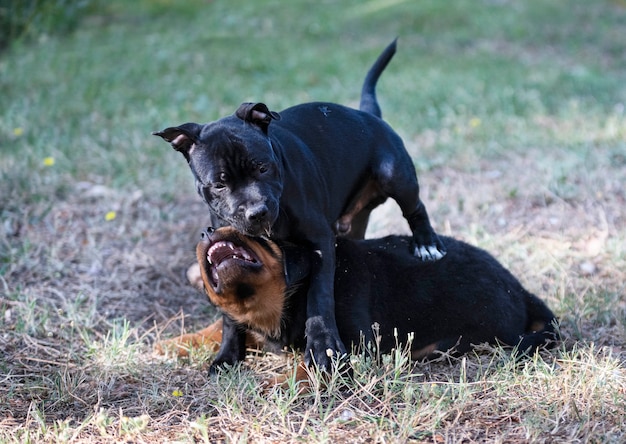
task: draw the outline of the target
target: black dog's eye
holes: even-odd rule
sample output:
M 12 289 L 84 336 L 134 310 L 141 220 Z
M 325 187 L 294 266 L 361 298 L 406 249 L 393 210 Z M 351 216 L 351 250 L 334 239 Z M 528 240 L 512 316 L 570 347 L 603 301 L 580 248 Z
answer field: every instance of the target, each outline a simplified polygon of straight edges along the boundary
M 268 172 L 270 168 L 267 163 L 265 163 L 262 161 L 251 159 L 249 162 L 248 167 L 251 173 L 256 174 L 258 174 L 262 175 Z
M 226 187 L 226 183 L 228 182 L 229 178 L 227 174 L 228 173 L 223 172 L 219 174 L 219 177 L 217 181 L 213 184 L 214 188 L 218 189 L 222 189 Z

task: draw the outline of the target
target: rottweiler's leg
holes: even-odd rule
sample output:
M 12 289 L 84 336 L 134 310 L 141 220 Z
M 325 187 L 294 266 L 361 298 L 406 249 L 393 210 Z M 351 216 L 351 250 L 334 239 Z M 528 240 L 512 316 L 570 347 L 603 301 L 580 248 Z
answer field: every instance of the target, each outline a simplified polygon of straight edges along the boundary
M 215 359 L 212 363 L 209 369 L 209 374 L 214 374 L 221 367 L 234 364 L 245 359 L 246 345 L 246 332 L 245 328 L 239 325 L 228 316 L 223 315 L 222 342 L 218 353 Z
M 341 358 L 346 355 L 346 350 L 339 336 L 335 318 L 334 285 L 335 259 L 334 235 L 326 242 L 319 245 L 318 256 L 313 261 L 311 269 L 311 279 L 307 297 L 307 319 L 305 325 L 306 344 L 304 360 L 308 366 L 315 364 L 322 370 L 327 371 L 331 369 L 332 360 Z
M 295 368 L 284 373 L 267 379 L 263 381 L 263 385 L 266 391 L 274 387 L 279 387 L 282 389 L 288 388 L 289 382 L 293 380 L 294 382 L 298 384 L 298 393 L 301 394 L 309 392 L 311 385 L 311 376 L 310 371 L 302 361 L 299 361 Z
M 171 339 L 158 342 L 155 346 L 155 351 L 160 354 L 164 354 L 168 351 L 175 352 L 178 357 L 187 357 L 191 349 L 203 346 L 213 351 L 217 351 L 222 341 L 222 318 L 218 320 L 206 328 L 195 333 L 184 334 L 176 338 Z
M 411 355 L 411 359 L 419 361 L 424 361 L 435 360 L 445 353 L 455 357 L 467 353 L 471 348 L 471 343 L 460 336 L 455 336 L 453 337 L 445 338 L 420 349 L 412 350 Z
M 188 357 L 191 349 L 203 347 L 214 352 L 218 351 L 222 340 L 223 320 L 220 318 L 212 324 L 204 329 L 194 333 L 184 334 L 176 338 L 160 341 L 155 346 L 155 351 L 160 354 L 164 354 L 167 352 L 174 352 L 178 358 Z M 245 340 L 246 348 L 255 349 L 261 349 L 264 345 L 264 341 L 262 337 L 251 332 L 247 331 Z

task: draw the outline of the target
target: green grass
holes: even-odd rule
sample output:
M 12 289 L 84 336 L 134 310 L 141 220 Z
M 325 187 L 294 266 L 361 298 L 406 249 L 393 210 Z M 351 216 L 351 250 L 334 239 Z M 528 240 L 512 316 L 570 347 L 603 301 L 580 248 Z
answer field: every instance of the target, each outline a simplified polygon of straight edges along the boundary
M 622 0 L 420 1 L 397 0 L 292 2 L 117 0 L 101 3 L 69 33 L 48 33 L 7 46 L 0 54 L 0 416 L 0 442 L 199 441 L 328 441 L 455 442 L 465 440 L 504 442 L 623 442 L 626 432 L 622 419 L 626 413 L 626 250 L 626 58 L 626 5 Z M 216 315 L 205 299 L 187 284 L 183 273 L 193 259 L 193 246 L 207 218 L 183 158 L 150 132 L 188 121 L 206 122 L 232 113 L 242 101 L 264 101 L 275 111 L 308 100 L 328 100 L 356 106 L 363 76 L 379 52 L 398 35 L 398 52 L 380 80 L 378 91 L 384 117 L 402 135 L 418 169 L 423 196 L 437 230 L 463 238 L 488 249 L 553 308 L 562 321 L 563 345 L 519 365 L 502 349 L 485 347 L 461 360 L 413 366 L 400 352 L 377 363 L 354 360 L 355 381 L 344 382 L 335 374 L 330 388 L 319 387 L 309 395 L 297 396 L 296 387 L 264 394 L 257 388 L 264 375 L 285 364 L 265 355 L 230 373 L 211 380 L 205 373 L 206 351 L 195 351 L 186 363 L 152 355 L 155 341 L 207 325 Z M 370 235 L 406 230 L 392 206 L 374 214 Z
M 16 169 L 40 167 L 43 156 L 55 156 L 58 169 L 80 180 L 94 180 L 125 188 L 147 182 L 151 189 L 164 190 L 162 183 L 181 180 L 181 167 L 173 170 L 154 160 L 162 157 L 164 149 L 148 134 L 162 125 L 190 120 L 207 121 L 231 112 L 244 100 L 265 100 L 276 110 L 313 98 L 355 104 L 365 70 L 383 46 L 395 36 L 400 36 L 400 52 L 381 81 L 380 94 L 385 116 L 410 140 L 429 128 L 443 135 L 426 153 L 450 162 L 460 150 L 492 155 L 502 151 L 502 134 L 512 133 L 505 150 L 524 150 L 529 146 L 553 147 L 560 120 L 581 120 L 558 145 L 587 141 L 589 126 L 595 131 L 606 117 L 622 118 L 625 97 L 623 63 L 616 50 L 621 43 L 620 33 L 611 31 L 623 22 L 623 11 L 610 3 L 589 5 L 579 2 L 546 10 L 545 2 L 528 2 L 523 6 L 489 4 L 421 2 L 420 8 L 409 2 L 347 2 L 305 7 L 300 3 L 266 2 L 261 15 L 255 5 L 195 1 L 179 6 L 156 2 L 129 11 L 115 3 L 71 37 L 45 40 L 42 44 L 14 48 L 2 61 L 2 134 Z M 556 127 L 532 122 L 542 117 L 554 119 Z M 601 25 L 588 27 L 590 13 Z M 480 127 L 471 128 L 471 119 L 480 119 Z M 19 127 L 25 133 L 17 138 L 12 132 Z M 549 13 L 555 8 L 568 14 Z M 302 15 L 302 9 L 315 11 Z

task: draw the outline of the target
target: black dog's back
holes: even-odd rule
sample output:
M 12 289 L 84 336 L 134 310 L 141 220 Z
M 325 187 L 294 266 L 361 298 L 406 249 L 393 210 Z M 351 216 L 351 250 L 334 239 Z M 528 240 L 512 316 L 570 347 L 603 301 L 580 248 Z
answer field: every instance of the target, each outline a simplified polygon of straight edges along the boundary
M 414 333 L 412 351 L 435 345 L 438 351 L 453 347 L 460 353 L 467 351 L 471 344 L 499 341 L 512 346 L 518 346 L 520 351 L 537 347 L 555 338 L 554 328 L 555 316 L 541 300 L 524 289 L 517 279 L 492 256 L 483 250 L 452 238 L 444 238 L 449 253 L 436 263 L 425 263 L 408 254 L 409 237 L 391 236 L 384 238 L 357 242 L 338 238 L 335 292 L 337 321 L 341 337 L 345 344 L 359 344 L 361 332 L 369 342 L 374 339 L 372 327 L 376 322 L 380 336 L 380 350 L 385 353 L 395 347 L 397 342 L 406 342 L 407 334 Z M 394 338 L 394 328 L 398 336 Z

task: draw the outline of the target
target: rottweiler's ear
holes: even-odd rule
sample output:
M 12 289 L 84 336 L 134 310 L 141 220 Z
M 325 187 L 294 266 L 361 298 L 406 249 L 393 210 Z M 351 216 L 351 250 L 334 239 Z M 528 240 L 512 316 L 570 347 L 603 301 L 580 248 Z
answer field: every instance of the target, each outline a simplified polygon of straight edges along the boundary
M 156 136 L 159 136 L 171 144 L 174 149 L 182 153 L 187 157 L 191 146 L 198 141 L 202 129 L 202 125 L 195 123 L 186 123 L 176 127 L 170 127 L 158 132 L 151 133 Z
M 284 271 L 287 287 L 295 284 L 306 278 L 310 274 L 311 268 L 311 254 L 310 249 L 293 245 L 282 245 L 281 249 L 283 253 L 283 261 Z
M 268 110 L 270 109 L 263 103 L 242 103 L 235 113 L 237 117 L 244 121 L 252 124 L 260 128 L 264 132 L 266 133 L 271 120 L 280 120 L 280 115 L 276 112 Z

